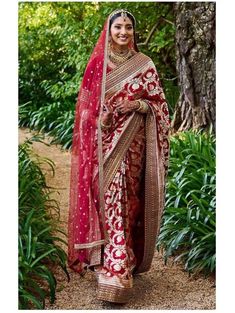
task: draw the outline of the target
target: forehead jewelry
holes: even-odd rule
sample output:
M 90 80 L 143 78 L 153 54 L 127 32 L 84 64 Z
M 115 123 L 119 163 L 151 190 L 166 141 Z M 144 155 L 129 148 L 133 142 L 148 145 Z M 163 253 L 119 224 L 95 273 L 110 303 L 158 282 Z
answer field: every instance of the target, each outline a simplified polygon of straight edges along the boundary
M 125 20 L 123 21 L 126 21 L 127 15 L 128 14 L 124 11 L 122 11 L 121 13 L 121 17 Z
M 135 18 L 129 11 L 122 9 L 118 10 L 117 10 L 112 13 L 111 12 L 110 19 L 115 15 L 119 13 L 121 13 L 121 16 L 124 20 L 124 22 L 127 17 L 128 17 L 127 14 L 131 15 L 134 21 L 134 24 L 136 24 L 136 22 Z

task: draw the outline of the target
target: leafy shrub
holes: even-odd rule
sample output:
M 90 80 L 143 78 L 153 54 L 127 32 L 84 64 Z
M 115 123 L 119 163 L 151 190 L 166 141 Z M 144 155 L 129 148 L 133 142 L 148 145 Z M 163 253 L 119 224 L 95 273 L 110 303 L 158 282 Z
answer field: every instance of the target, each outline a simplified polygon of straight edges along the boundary
M 59 211 L 58 204 L 55 200 L 51 199 L 51 193 L 50 189 L 46 184 L 45 178 L 39 166 L 48 164 L 54 172 L 54 164 L 50 160 L 37 157 L 31 150 L 30 145 L 31 141 L 27 141 L 19 146 L 19 234 L 18 238 L 19 242 L 19 309 L 43 309 L 45 304 L 45 297 L 49 294 L 51 303 L 55 301 L 56 279 L 53 273 L 54 266 L 60 266 L 69 278 L 66 266 L 66 262 L 67 256 L 61 245 L 66 245 L 66 241 L 62 238 L 66 235 L 61 229 L 59 221 Z
M 63 103 L 59 102 L 49 104 L 38 109 L 32 108 L 26 104 L 19 107 L 20 119 L 19 123 L 21 127 L 26 127 L 43 132 L 53 138 L 50 143 L 61 144 L 64 149 L 70 149 L 72 142 L 72 135 L 74 123 L 74 110 L 71 110 L 68 103 Z
M 64 113 L 64 115 L 59 117 L 56 121 L 56 125 L 48 134 L 51 136 L 53 136 L 53 140 L 51 141 L 52 145 L 53 143 L 57 144 L 61 144 L 64 149 L 68 149 L 71 147 L 72 143 L 72 136 L 74 124 L 74 113 L 73 111 L 69 111 Z
M 166 203 L 157 247 L 163 246 L 165 249 L 165 262 L 170 255 L 176 255 L 175 261 L 182 259 L 185 263 L 185 269 L 190 272 L 198 272 L 202 271 L 207 273 L 215 271 L 215 191 L 216 188 L 215 183 L 216 178 L 215 171 L 215 139 L 214 134 L 189 131 L 171 137 L 171 150 L 168 180 L 166 188 Z

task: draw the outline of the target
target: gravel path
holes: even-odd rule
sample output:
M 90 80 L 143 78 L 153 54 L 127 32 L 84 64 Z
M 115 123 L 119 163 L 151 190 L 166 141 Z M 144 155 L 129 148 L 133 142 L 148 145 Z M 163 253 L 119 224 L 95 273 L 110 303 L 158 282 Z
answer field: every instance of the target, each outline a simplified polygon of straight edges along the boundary
M 96 290 L 96 280 L 93 273 L 89 271 L 83 278 L 70 270 L 71 279 L 68 283 L 64 274 L 58 269 L 56 275 L 58 282 L 58 288 L 56 296 L 56 302 L 51 306 L 47 301 L 46 309 L 50 310 L 75 309 L 145 309 L 178 309 L 176 310 L 185 309 L 203 309 L 210 310 L 215 309 L 215 279 L 213 276 L 205 279 L 202 275 L 194 276 L 189 276 L 184 270 L 182 264 L 174 264 L 170 259 L 166 266 L 163 261 L 162 254 L 156 251 L 152 265 L 151 270 L 147 273 L 136 276 L 134 280 L 134 293 L 132 298 L 129 303 L 124 305 L 116 304 L 112 304 L 97 300 L 95 296 Z M 70 161 L 70 153 L 66 151 L 62 151 L 59 146 L 52 145 L 48 146 L 34 141 L 33 146 L 34 151 L 39 155 L 53 160 L 55 164 L 55 176 L 53 177 L 46 167 L 45 169 L 48 185 L 55 188 L 59 191 L 53 195 L 60 202 L 61 214 L 61 220 L 63 221 L 65 229 L 67 228 L 68 205 L 69 189 Z M 30 138 L 33 134 L 27 129 L 19 129 L 19 143 L 23 142 L 26 138 Z M 49 142 L 47 137 L 44 142 Z

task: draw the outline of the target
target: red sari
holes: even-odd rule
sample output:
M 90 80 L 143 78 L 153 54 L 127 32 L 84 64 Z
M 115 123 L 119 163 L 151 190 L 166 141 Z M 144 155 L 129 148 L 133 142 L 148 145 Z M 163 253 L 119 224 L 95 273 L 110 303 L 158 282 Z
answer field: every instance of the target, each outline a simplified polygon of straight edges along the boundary
M 140 52 L 136 52 L 131 58 L 112 70 L 107 67 L 107 45 L 108 39 L 107 22 L 91 57 L 84 75 L 77 103 L 73 136 L 70 197 L 70 209 L 68 230 L 69 248 L 68 252 L 69 266 L 80 273 L 86 267 L 92 267 L 96 270 L 98 281 L 98 298 L 114 302 L 124 302 L 128 301 L 132 288 L 132 274 L 144 272 L 149 270 L 154 253 L 156 241 L 159 231 L 164 202 L 164 193 L 169 147 L 168 137 L 169 121 L 169 116 L 164 94 L 159 82 L 157 71 L 151 59 Z M 135 111 L 124 114 L 120 114 L 114 110 L 113 122 L 111 128 L 102 130 L 100 121 L 107 101 L 115 108 L 115 104 L 126 99 L 132 100 L 139 99 L 148 104 L 148 112 L 144 114 Z

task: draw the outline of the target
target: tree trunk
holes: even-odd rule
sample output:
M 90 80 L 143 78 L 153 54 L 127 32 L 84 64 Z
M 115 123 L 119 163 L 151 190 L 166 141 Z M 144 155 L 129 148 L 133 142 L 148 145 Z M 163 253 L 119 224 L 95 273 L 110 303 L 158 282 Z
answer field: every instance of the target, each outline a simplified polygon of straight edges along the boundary
M 175 111 L 172 123 L 172 128 L 173 132 L 194 129 L 208 128 L 211 124 L 215 132 L 215 3 L 211 2 L 177 2 L 175 5 L 176 21 L 176 40 L 177 62 L 177 69 L 179 77 L 180 95 Z

